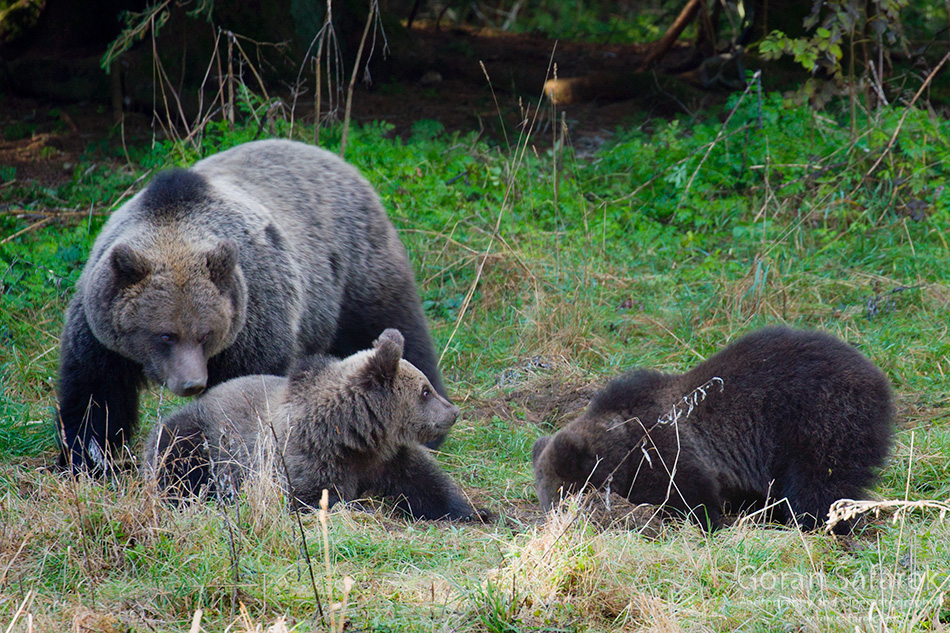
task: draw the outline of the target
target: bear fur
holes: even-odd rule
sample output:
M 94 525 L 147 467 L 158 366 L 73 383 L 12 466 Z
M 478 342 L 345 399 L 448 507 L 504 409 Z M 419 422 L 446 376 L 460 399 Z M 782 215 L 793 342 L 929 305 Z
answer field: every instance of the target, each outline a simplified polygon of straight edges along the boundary
M 297 501 L 317 508 L 323 490 L 328 489 L 330 505 L 339 500 L 350 501 L 372 493 L 393 498 L 397 506 L 411 517 L 427 519 L 470 519 L 478 516 L 454 482 L 441 470 L 428 450 L 418 444 L 443 436 L 457 419 L 459 409 L 436 392 L 425 375 L 402 357 L 403 339 L 398 330 L 387 329 L 371 349 L 340 360 L 321 354 L 299 361 L 289 378 L 274 376 L 245 376 L 221 384 L 174 414 L 150 433 L 145 456 L 146 467 L 169 497 L 197 494 L 205 487 L 220 498 L 239 488 L 250 473 L 266 468 L 269 447 L 276 447 L 275 466 Z
M 99 471 L 124 446 L 137 425 L 139 391 L 149 381 L 167 386 L 175 394 L 189 396 L 234 377 L 258 374 L 285 375 L 296 359 L 322 351 L 343 357 L 368 347 L 387 326 L 399 329 L 406 338 L 405 358 L 421 370 L 440 394 L 446 395 L 407 253 L 373 189 L 355 169 L 330 152 L 298 142 L 267 140 L 246 143 L 200 161 L 191 168 L 160 173 L 146 188 L 112 214 L 96 240 L 68 308 L 61 340 L 58 419 L 62 466 Z
M 673 375 L 638 369 L 610 382 L 579 417 L 552 436 L 539 438 L 532 449 L 537 494 L 542 505 L 549 509 L 562 495 L 581 491 L 586 486 L 616 492 L 633 502 L 658 505 L 690 515 L 708 529 L 721 528 L 721 513 L 764 507 L 765 500 L 783 500 L 771 512 L 772 519 L 812 529 L 825 519 L 831 504 L 839 498 L 860 498 L 889 456 L 894 408 L 888 379 L 873 363 L 849 345 L 825 333 L 771 327 L 746 335 L 684 374 Z

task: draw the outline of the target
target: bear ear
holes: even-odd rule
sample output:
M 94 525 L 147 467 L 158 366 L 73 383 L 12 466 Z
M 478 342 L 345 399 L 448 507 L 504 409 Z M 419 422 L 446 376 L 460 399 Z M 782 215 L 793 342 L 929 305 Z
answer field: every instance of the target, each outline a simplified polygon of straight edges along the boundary
M 549 452 L 552 456 L 552 460 L 555 471 L 568 482 L 582 485 L 590 475 L 591 454 L 588 448 L 587 443 L 582 436 L 570 430 L 563 429 L 551 438 L 552 447 Z
M 537 465 L 539 459 L 544 450 L 551 441 L 551 436 L 542 436 L 535 441 L 532 450 L 532 464 Z
M 374 385 L 388 383 L 394 379 L 398 370 L 404 346 L 404 338 L 398 330 L 390 328 L 384 331 L 374 343 L 374 352 L 369 358 L 364 375 L 367 383 Z
M 400 356 L 402 355 L 404 344 L 404 337 L 398 329 L 392 328 L 387 328 L 374 342 L 374 348 L 379 348 L 388 341 L 397 344 Z
M 211 250 L 206 253 L 206 260 L 211 280 L 215 285 L 220 287 L 226 285 L 230 280 L 237 265 L 239 248 L 236 242 L 229 239 L 225 239 L 220 242 Z
M 151 271 L 151 266 L 147 259 L 127 244 L 117 244 L 111 251 L 111 264 L 119 287 L 127 287 L 145 278 Z

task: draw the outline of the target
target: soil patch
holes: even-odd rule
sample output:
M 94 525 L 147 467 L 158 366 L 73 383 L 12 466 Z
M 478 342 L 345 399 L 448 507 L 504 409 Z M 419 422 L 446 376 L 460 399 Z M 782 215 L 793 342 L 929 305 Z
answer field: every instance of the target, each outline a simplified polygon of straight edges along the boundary
M 565 359 L 537 356 L 523 361 L 516 366 L 505 369 L 497 374 L 494 395 L 477 401 L 472 408 L 475 420 L 487 421 L 497 417 L 513 424 L 532 424 L 548 430 L 559 429 L 579 415 L 602 385 L 568 363 Z

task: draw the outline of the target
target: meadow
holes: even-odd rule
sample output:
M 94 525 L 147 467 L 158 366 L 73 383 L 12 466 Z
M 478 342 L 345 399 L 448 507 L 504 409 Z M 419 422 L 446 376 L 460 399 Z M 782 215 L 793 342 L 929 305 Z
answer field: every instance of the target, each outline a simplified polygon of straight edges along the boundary
M 488 525 L 406 521 L 381 502 L 295 516 L 267 479 L 249 487 L 235 505 L 167 506 L 133 469 L 109 481 L 67 478 L 52 470 L 58 342 L 65 308 L 95 235 L 109 212 L 163 167 L 185 164 L 260 134 L 254 101 L 247 101 L 245 125 L 210 124 L 195 138 L 123 148 L 116 138 L 94 144 L 62 186 L 43 186 L 0 167 L 0 426 L 0 628 L 4 631 L 532 631 L 945 631 L 950 629 L 950 353 L 950 122 L 926 108 L 897 106 L 870 110 L 831 106 L 819 112 L 775 94 L 735 93 L 721 108 L 678 118 L 631 120 L 594 151 L 575 151 L 570 129 L 543 107 L 500 139 L 446 130 L 436 121 L 420 120 L 403 136 L 383 122 L 350 129 L 344 155 L 375 185 L 410 254 L 449 389 L 463 413 L 437 458 L 476 502 L 498 515 Z M 573 499 L 548 516 L 538 509 L 529 460 L 532 442 L 575 416 L 597 387 L 627 368 L 682 371 L 747 331 L 777 323 L 829 331 L 859 348 L 889 376 L 897 396 L 899 426 L 891 459 L 871 495 L 872 509 L 851 537 L 806 533 L 747 517 L 710 536 L 688 522 L 624 522 Z M 144 429 L 182 402 L 155 386 L 141 402 Z M 271 119 L 263 135 L 313 140 L 311 128 Z M 339 127 L 322 130 L 319 144 L 336 151 L 343 135 Z

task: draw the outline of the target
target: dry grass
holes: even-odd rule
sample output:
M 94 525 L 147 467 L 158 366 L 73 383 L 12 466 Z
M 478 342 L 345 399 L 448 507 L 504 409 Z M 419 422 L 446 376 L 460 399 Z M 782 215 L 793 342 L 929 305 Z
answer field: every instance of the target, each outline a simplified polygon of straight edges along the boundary
M 510 543 L 505 566 L 489 573 L 485 583 L 495 591 L 511 591 L 509 618 L 534 626 L 550 624 L 552 619 L 558 620 L 565 614 L 589 623 L 599 623 L 622 630 L 638 629 L 647 624 L 655 630 L 677 630 L 671 610 L 658 598 L 642 593 L 643 589 L 630 585 L 612 571 L 619 566 L 634 563 L 628 559 L 617 559 L 596 525 L 591 521 L 590 508 L 584 500 L 574 497 L 563 502 L 540 527 L 535 528 Z

